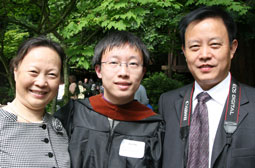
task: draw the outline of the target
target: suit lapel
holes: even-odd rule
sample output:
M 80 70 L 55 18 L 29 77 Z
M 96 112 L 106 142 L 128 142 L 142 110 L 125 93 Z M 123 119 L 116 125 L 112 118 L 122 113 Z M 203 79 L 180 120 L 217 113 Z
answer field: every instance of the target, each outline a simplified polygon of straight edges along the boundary
M 179 122 L 181 119 L 181 112 L 182 108 L 183 98 L 179 98 L 181 99 L 177 99 L 175 102 L 175 108 Z
M 184 98 L 186 93 L 187 93 L 189 89 L 192 89 L 193 84 L 189 84 L 188 86 L 182 89 L 179 93 L 179 97 L 176 99 L 175 104 L 175 108 L 179 122 L 181 119 L 182 108 L 183 100 Z
M 240 107 L 239 120 L 239 124 L 240 124 L 248 113 L 248 112 L 245 107 L 246 107 L 247 104 L 248 106 L 249 101 L 246 95 L 246 93 L 244 87 L 242 87 L 242 85 L 240 86 L 242 90 L 241 91 L 241 98 Z
M 184 98 L 187 92 L 191 89 L 192 89 L 193 84 L 189 84 L 191 85 L 187 85 L 187 87 L 184 87 L 184 88 L 180 90 L 179 94 L 175 101 L 175 107 L 176 115 L 178 119 L 178 120 L 180 124 L 182 110 L 182 106 L 183 104 Z M 183 141 L 182 139 L 184 150 L 182 152 L 184 157 L 188 155 L 186 154 L 188 145 L 187 146 L 187 141 Z M 183 158 L 182 162 L 180 166 L 182 167 L 186 167 L 183 165 L 186 164 L 186 158 Z M 180 136 L 179 136 L 180 138 L 182 137 Z
M 214 142 L 212 154 L 211 163 L 212 166 L 211 167 L 213 168 L 216 161 L 220 155 L 223 150 L 227 140 L 226 137 L 226 133 L 224 129 L 224 120 L 225 116 L 226 106 L 225 106 L 223 111 L 222 114 L 221 118 L 216 135 Z M 245 104 L 246 106 L 248 102 L 249 104 L 245 91 L 241 84 L 241 96 L 240 105 L 239 120 L 238 127 L 240 124 L 248 113 L 249 112 L 245 110 Z M 235 132 L 234 133 L 235 135 Z

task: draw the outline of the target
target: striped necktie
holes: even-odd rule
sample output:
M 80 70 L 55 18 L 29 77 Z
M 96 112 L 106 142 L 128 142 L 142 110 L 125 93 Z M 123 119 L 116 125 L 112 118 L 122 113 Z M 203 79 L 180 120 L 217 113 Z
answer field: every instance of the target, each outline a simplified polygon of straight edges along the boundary
M 210 95 L 209 94 L 205 92 L 201 92 L 201 93 L 197 95 L 198 102 L 192 115 L 192 117 L 189 135 L 189 144 L 188 159 L 187 168 L 208 168 L 209 152 L 209 131 L 208 116 L 208 112 L 206 102 L 211 99 Z

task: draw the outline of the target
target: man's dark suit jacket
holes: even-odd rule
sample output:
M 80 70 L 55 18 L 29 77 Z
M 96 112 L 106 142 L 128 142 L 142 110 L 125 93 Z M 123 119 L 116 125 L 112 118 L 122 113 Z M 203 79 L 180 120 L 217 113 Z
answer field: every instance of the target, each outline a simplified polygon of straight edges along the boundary
M 232 137 L 232 141 L 231 145 L 229 149 L 225 160 L 226 168 L 255 168 L 255 89 L 246 85 L 240 84 L 241 90 L 240 110 L 239 117 L 239 122 L 237 130 L 234 133 Z M 166 130 L 164 142 L 163 159 L 163 168 L 183 168 L 184 148 L 184 144 L 180 137 L 180 125 L 181 109 L 183 101 L 184 96 L 187 91 L 193 85 L 186 85 L 188 86 L 171 91 L 165 93 L 161 95 L 159 102 L 159 111 L 163 116 L 166 123 Z M 226 143 L 226 134 L 224 128 L 223 129 L 225 110 L 226 110 L 224 106 L 224 113 L 223 113 L 219 124 L 214 143 L 213 148 L 211 163 L 211 168 L 225 168 L 221 154 L 224 147 Z

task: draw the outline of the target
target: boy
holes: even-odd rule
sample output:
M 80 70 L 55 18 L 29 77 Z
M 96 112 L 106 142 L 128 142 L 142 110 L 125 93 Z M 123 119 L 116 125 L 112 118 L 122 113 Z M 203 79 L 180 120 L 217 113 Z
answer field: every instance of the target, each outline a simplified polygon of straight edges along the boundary
M 69 149 L 72 161 L 72 167 L 101 168 L 118 168 L 135 167 L 144 168 L 148 167 L 157 168 L 161 167 L 162 143 L 162 138 L 164 131 L 162 119 L 160 116 L 147 107 L 134 100 L 135 93 L 139 86 L 145 72 L 149 61 L 149 54 L 145 46 L 139 38 L 130 33 L 122 31 L 113 33 L 109 35 L 100 41 L 95 48 L 95 52 L 93 60 L 93 64 L 98 77 L 102 79 L 102 83 L 104 88 L 104 93 L 83 100 L 71 101 L 59 111 L 55 114 L 63 123 L 70 137 L 70 144 Z

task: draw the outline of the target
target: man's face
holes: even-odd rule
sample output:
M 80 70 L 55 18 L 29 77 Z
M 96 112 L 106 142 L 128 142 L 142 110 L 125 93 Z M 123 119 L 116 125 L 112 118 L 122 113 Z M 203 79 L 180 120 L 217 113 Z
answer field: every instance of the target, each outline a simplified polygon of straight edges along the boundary
M 185 33 L 185 48 L 183 45 L 183 51 L 186 58 L 187 64 L 190 71 L 195 79 L 198 83 L 204 90 L 208 90 L 219 83 L 224 80 L 228 73 L 230 68 L 231 62 L 237 47 L 237 42 L 235 39 L 230 46 L 227 30 L 221 18 L 207 18 L 203 20 L 191 22 L 188 26 Z
M 88 79 L 86 78 L 84 78 L 84 83 L 87 83 L 88 81 Z
M 125 104 L 133 100 L 135 92 L 137 90 L 145 72 L 145 68 L 142 66 L 143 60 L 142 52 L 135 47 L 130 46 L 129 44 L 125 44 L 124 46 L 114 47 L 110 50 L 106 49 L 102 56 L 101 62 L 108 62 L 117 63 L 119 62 L 123 64 L 117 65 L 114 69 L 109 63 L 102 63 L 102 65 L 97 65 L 95 68 L 98 77 L 102 79 L 104 90 L 104 96 L 107 100 L 116 105 Z M 139 64 L 138 68 L 132 68 L 133 65 L 129 65 L 132 64 Z M 128 68 L 125 63 L 129 64 Z

